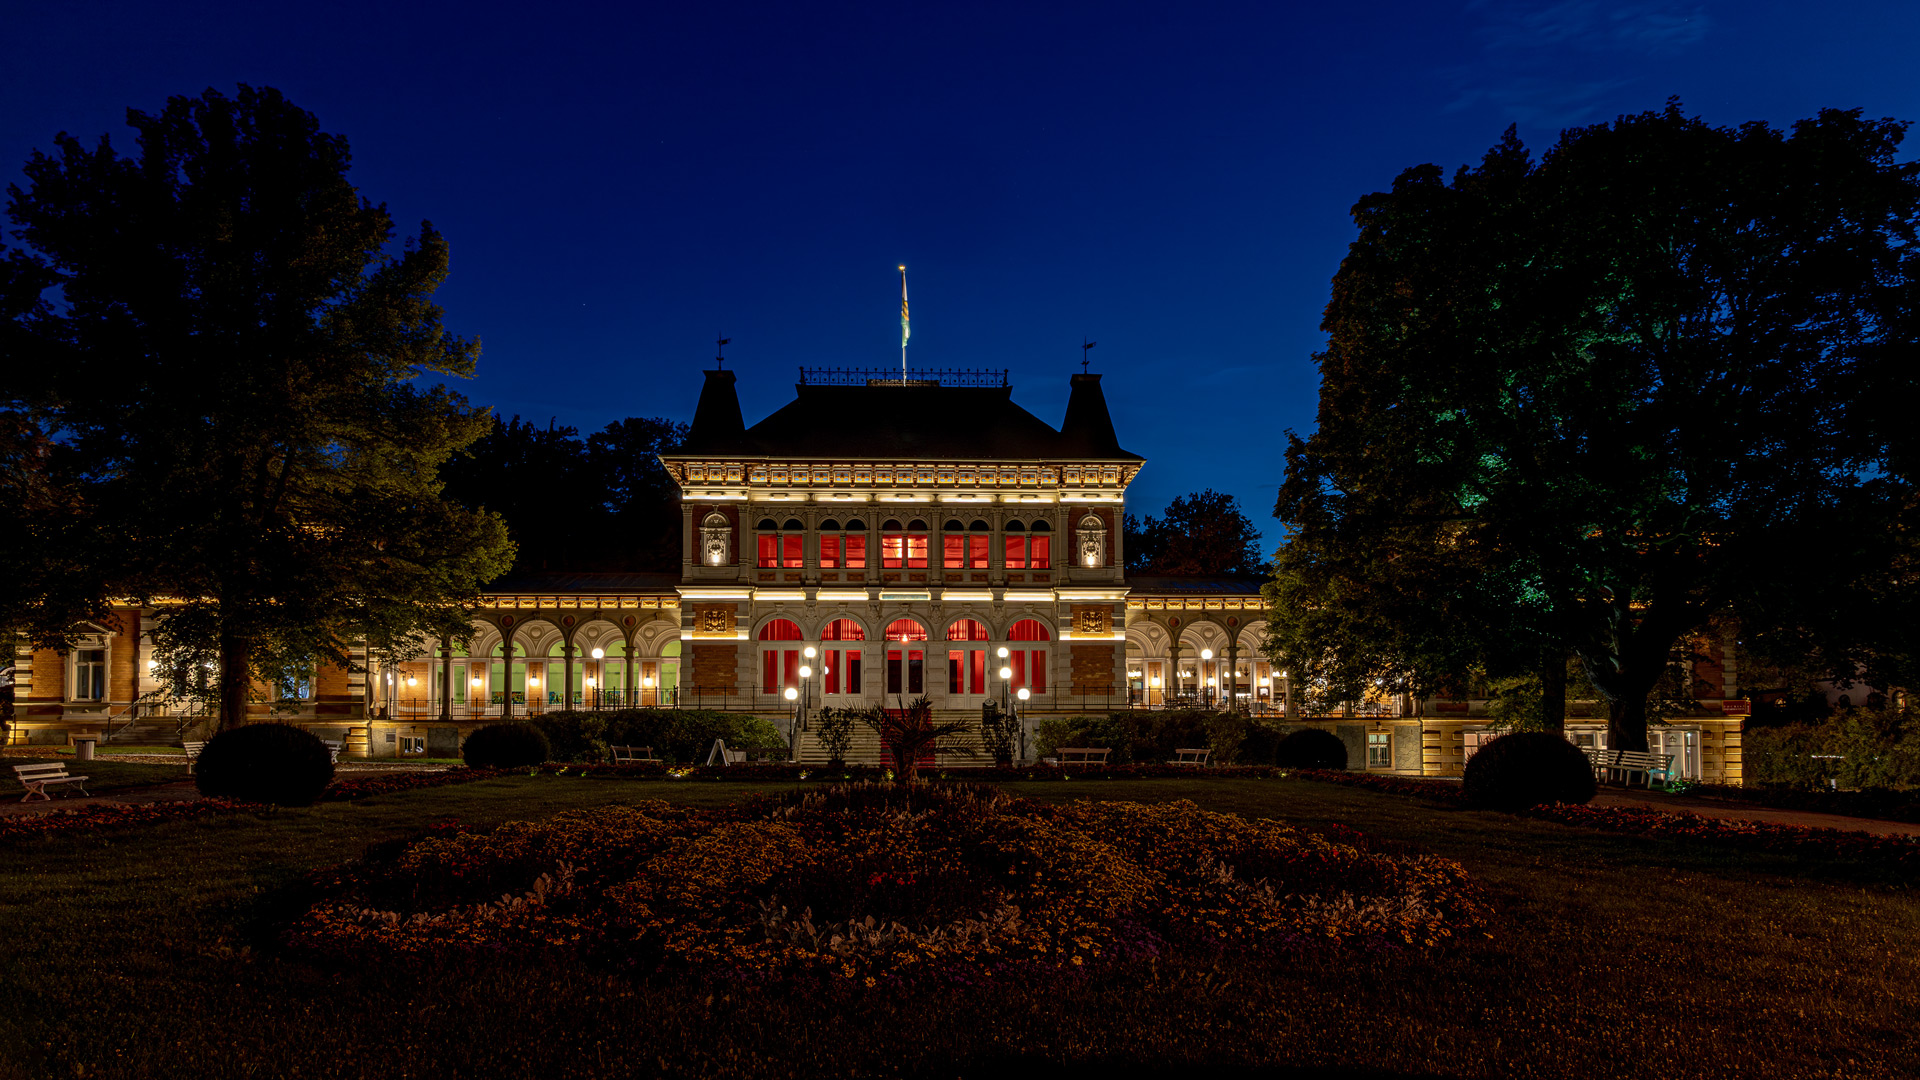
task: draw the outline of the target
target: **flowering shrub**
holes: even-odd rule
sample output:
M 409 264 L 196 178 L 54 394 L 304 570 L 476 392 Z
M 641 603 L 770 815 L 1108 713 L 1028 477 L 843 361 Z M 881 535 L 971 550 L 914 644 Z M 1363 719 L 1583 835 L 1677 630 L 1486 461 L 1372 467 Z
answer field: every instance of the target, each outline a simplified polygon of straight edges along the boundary
M 0 818 L 0 840 L 21 836 L 91 831 L 96 829 L 156 823 L 219 815 L 249 810 L 265 809 L 262 805 L 237 802 L 219 798 L 204 798 L 192 801 L 139 804 L 104 803 L 25 816 Z
M 347 801 L 404 791 L 477 781 L 512 774 L 515 770 L 467 767 L 436 772 L 396 772 L 337 780 L 322 794 L 322 801 Z
M 1459 865 L 1430 855 L 1386 854 L 1268 821 L 1202 811 L 1191 802 L 1042 804 L 985 785 L 858 783 L 826 786 L 703 812 L 658 802 L 576 812 L 479 831 L 441 829 L 403 846 L 389 847 L 315 879 L 324 896 L 289 931 L 294 944 L 323 955 L 408 954 L 472 947 L 588 949 L 644 968 L 754 979 L 812 976 L 871 984 L 878 978 L 1002 970 L 1022 966 L 1063 967 L 1195 947 L 1255 955 L 1317 943 L 1380 942 L 1422 948 L 1483 927 L 1489 911 Z

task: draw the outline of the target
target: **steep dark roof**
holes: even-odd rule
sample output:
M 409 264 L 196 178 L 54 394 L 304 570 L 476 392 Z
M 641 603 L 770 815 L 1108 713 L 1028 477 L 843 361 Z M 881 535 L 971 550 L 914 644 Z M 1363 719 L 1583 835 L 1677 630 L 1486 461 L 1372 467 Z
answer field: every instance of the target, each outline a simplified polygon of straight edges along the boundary
M 674 593 L 681 579 L 678 573 L 618 572 L 582 572 L 557 571 L 509 574 L 485 586 L 482 592 L 497 594 L 523 594 Z
M 1264 582 L 1262 578 L 1225 576 L 1218 577 L 1149 575 L 1128 574 L 1126 581 L 1131 593 L 1146 595 L 1258 595 Z
M 729 370 L 705 370 L 705 378 L 687 440 L 682 449 L 682 453 L 727 452 L 724 448 L 737 442 L 745 428 L 736 388 L 736 373 Z
M 734 437 L 702 429 L 698 416 L 689 445 L 670 457 L 710 454 L 846 459 L 1038 459 L 1083 458 L 1144 460 L 1119 448 L 1107 419 L 1105 439 L 1085 433 L 1070 439 L 1011 400 L 1011 387 L 968 387 L 916 385 L 839 386 L 801 384 L 793 401 Z M 701 409 L 707 406 L 707 392 L 702 392 Z M 1099 402 L 1099 415 L 1105 417 L 1104 400 Z
M 1099 374 L 1083 373 L 1072 375 L 1070 396 L 1061 430 L 1063 444 L 1077 448 L 1078 455 L 1094 458 L 1112 458 L 1135 457 L 1119 446 L 1108 407 L 1105 401 Z

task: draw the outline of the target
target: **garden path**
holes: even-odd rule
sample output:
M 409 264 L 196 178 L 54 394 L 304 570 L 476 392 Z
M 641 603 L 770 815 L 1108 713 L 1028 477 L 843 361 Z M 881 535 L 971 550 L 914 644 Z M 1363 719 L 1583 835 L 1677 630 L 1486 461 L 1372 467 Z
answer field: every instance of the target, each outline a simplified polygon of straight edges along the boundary
M 1598 807 L 1638 807 L 1674 812 L 1689 812 L 1704 817 L 1740 819 L 1777 824 L 1867 832 L 1878 835 L 1920 835 L 1920 824 L 1875 820 L 1808 811 L 1769 808 L 1730 803 L 1697 797 L 1654 792 L 1602 789 L 1591 805 Z

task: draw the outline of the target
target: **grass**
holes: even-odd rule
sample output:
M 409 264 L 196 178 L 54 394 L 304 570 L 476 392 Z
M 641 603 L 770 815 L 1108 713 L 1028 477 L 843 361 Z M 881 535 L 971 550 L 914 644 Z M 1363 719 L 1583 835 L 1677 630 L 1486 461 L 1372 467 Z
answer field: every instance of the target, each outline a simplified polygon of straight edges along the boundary
M 300 901 L 300 875 L 448 816 L 479 824 L 652 797 L 716 805 L 768 787 L 517 776 L 340 804 L 10 844 L 0 888 L 8 944 L 0 952 L 0 1076 L 514 1076 L 866 1074 L 1116 1076 L 1137 1068 L 1235 1067 L 1270 1076 L 1889 1077 L 1920 1074 L 1920 902 L 1907 884 L 1877 880 L 1857 866 L 1813 865 L 1432 806 L 1415 800 L 1301 781 L 1181 780 L 1008 784 L 1036 798 L 1194 799 L 1211 809 L 1343 825 L 1460 859 L 1488 890 L 1500 912 L 1494 938 L 1430 953 L 1315 954 L 1263 970 L 1228 959 L 1150 964 L 1043 986 L 946 987 L 818 1000 L 743 987 L 652 985 L 582 963 L 496 956 L 334 969 L 301 963 L 274 948 L 274 929 Z
M 189 779 L 184 763 L 120 762 L 97 758 L 91 761 L 62 760 L 69 775 L 86 776 L 85 786 L 88 793 L 94 794 L 128 788 L 147 786 Z M 47 764 L 54 759 L 14 756 L 0 757 L 0 777 L 12 782 L 14 776 L 9 766 Z M 21 789 L 14 787 L 12 792 L 17 797 Z M 62 796 L 56 795 L 54 801 L 56 806 Z M 0 797 L 5 797 L 5 790 L 0 788 Z

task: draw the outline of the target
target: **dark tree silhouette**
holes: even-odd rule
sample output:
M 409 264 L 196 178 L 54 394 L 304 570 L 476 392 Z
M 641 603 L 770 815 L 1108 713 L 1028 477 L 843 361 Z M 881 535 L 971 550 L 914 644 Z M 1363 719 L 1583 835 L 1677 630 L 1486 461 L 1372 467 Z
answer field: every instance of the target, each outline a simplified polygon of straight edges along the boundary
M 1353 210 L 1361 231 L 1335 279 L 1326 317 L 1318 432 L 1289 442 L 1287 478 L 1275 510 L 1292 531 L 1277 566 L 1269 642 L 1308 684 L 1324 678 L 1336 696 L 1377 678 L 1417 692 L 1461 675 L 1463 667 L 1555 669 L 1570 650 L 1609 706 L 1612 746 L 1644 749 L 1648 699 L 1684 637 L 1720 617 L 1736 618 L 1749 642 L 1773 633 L 1818 650 L 1834 671 L 1909 670 L 1903 643 L 1912 603 L 1914 358 L 1920 341 L 1916 166 L 1894 160 L 1906 125 L 1829 110 L 1784 132 L 1759 123 L 1720 129 L 1670 108 L 1565 133 L 1537 164 L 1512 135 L 1449 183 L 1433 165 L 1411 169 Z
M 390 216 L 348 183 L 348 144 L 273 90 L 241 87 L 236 96 L 173 97 L 159 114 L 128 111 L 140 150 L 123 158 L 104 136 L 92 149 L 61 133 L 54 157 L 36 152 L 24 167 L 28 187 L 11 186 L 8 213 L 27 251 L 9 260 L 6 336 L 10 411 L 26 421 L 6 441 L 7 475 L 57 484 L 79 520 L 48 526 L 89 540 L 62 553 L 67 595 L 58 603 L 27 602 L 24 621 L 43 640 L 64 638 L 73 609 L 117 596 L 168 597 L 156 634 L 162 676 L 181 691 L 202 684 L 209 664 L 217 665 L 221 723 L 240 722 L 256 679 L 323 658 L 343 664 L 355 640 L 387 647 L 417 631 L 464 624 L 459 604 L 506 565 L 512 551 L 499 520 L 442 499 L 439 470 L 447 457 L 485 432 L 486 416 L 439 382 L 472 374 L 479 346 L 446 332 L 431 295 L 447 274 L 448 246 L 431 225 L 397 248 Z M 28 582 L 49 577 L 46 536 L 27 542 Z M 23 303 L 36 279 L 53 292 Z M 47 469 L 33 458 L 53 440 Z
M 1148 516 L 1142 520 L 1129 513 L 1125 518 L 1127 568 L 1130 572 L 1184 576 L 1219 576 L 1228 575 L 1264 577 L 1268 571 L 1259 533 L 1231 496 L 1207 490 L 1173 498 L 1162 517 Z

